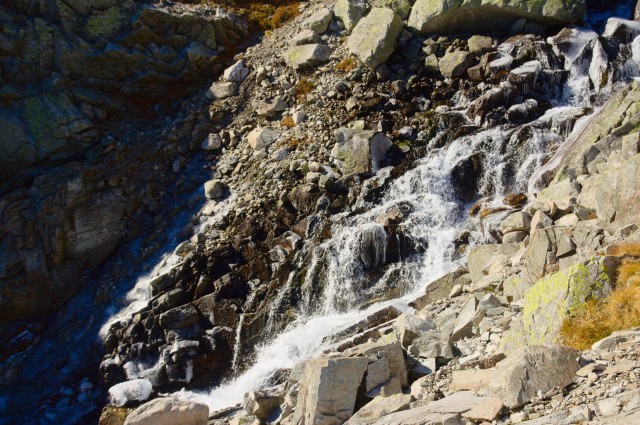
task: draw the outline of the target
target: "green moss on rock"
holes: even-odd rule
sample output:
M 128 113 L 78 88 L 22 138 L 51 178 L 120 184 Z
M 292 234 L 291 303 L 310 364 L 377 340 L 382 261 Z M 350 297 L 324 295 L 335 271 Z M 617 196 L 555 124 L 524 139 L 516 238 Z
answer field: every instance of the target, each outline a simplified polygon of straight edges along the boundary
M 559 342 L 559 333 L 561 325 L 566 317 L 584 306 L 587 301 L 592 298 L 601 299 L 610 293 L 614 285 L 618 259 L 614 257 L 595 257 L 590 260 L 575 265 L 559 272 L 546 276 L 538 281 L 524 293 L 524 304 L 522 317 L 517 319 L 504 339 L 502 345 L 505 352 L 510 352 L 522 346 L 548 344 Z

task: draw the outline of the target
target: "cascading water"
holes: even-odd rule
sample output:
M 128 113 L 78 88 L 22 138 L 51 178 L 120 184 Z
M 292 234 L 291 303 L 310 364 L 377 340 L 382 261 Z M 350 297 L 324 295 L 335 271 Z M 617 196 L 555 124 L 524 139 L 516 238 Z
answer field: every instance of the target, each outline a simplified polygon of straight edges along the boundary
M 540 173 L 550 152 L 561 147 L 564 139 L 571 141 L 586 121 L 586 111 L 578 107 L 590 105 L 593 95 L 589 59 L 595 32 L 578 28 L 572 51 L 563 53 L 568 79 L 564 86 L 554 88 L 555 97 L 547 99 L 555 107 L 536 120 L 520 126 L 501 124 L 458 138 L 443 146 L 433 143 L 426 157 L 417 161 L 412 169 L 391 181 L 389 169 L 379 170 L 377 179 L 387 187 L 378 203 L 367 202 L 362 196 L 356 202 L 357 214 L 345 214 L 334 219 L 330 238 L 316 246 L 308 246 L 296 255 L 296 264 L 308 266 L 302 276 L 292 272 L 271 305 L 272 312 L 267 324 L 269 331 L 275 330 L 276 316 L 288 294 L 298 289 L 301 293 L 297 319 L 271 341 L 257 348 L 252 367 L 239 369 L 243 313 L 236 331 L 233 369 L 246 371 L 209 392 L 180 391 L 181 396 L 205 401 L 213 411 L 240 403 L 247 391 L 267 385 L 276 371 L 288 368 L 327 349 L 326 337 L 386 306 L 393 305 L 402 311 L 409 308 L 407 302 L 434 280 L 465 260 L 457 251 L 455 241 L 465 232 L 471 231 L 471 243 L 484 237 L 467 214 L 468 203 L 480 197 L 487 198 L 488 206 L 502 206 L 501 197 L 510 193 L 527 191 L 531 177 Z M 394 284 L 400 297 L 373 304 L 382 289 Z M 456 110 L 444 113 L 458 115 L 469 104 L 463 95 Z M 411 245 L 410 255 L 404 255 L 399 247 L 404 237 Z M 389 215 L 394 217 L 395 233 L 391 233 L 385 223 Z M 251 296 L 245 303 L 243 311 L 253 304 Z M 555 74 L 551 78 L 552 83 L 562 81 Z M 472 196 L 459 192 L 468 184 L 466 189 Z M 611 90 L 613 78 L 605 89 Z M 295 278 L 302 280 L 297 289 Z
M 495 166 L 505 159 L 503 152 L 504 144 L 517 143 L 517 131 L 512 127 L 497 127 L 459 138 L 447 146 L 431 150 L 425 158 L 418 161 L 415 167 L 391 182 L 378 205 L 370 205 L 366 212 L 341 219 L 332 228 L 332 238 L 313 249 L 303 289 L 307 294 L 300 318 L 272 341 L 258 348 L 254 364 L 242 375 L 208 393 L 181 391 L 179 395 L 205 402 L 214 410 L 229 407 L 241 402 L 246 391 L 269 384 L 270 378 L 275 371 L 292 367 L 298 362 L 319 353 L 326 346 L 322 341 L 328 336 L 386 306 L 393 305 L 403 311 L 409 308 L 407 301 L 416 296 L 427 284 L 449 271 L 464 259 L 455 252 L 454 240 L 470 226 L 466 205 L 457 200 L 451 174 L 459 164 L 481 153 L 484 157 L 483 170 L 478 189 L 481 196 L 495 195 L 499 196 L 526 187 L 528 177 L 540 165 L 548 140 L 554 140 L 558 137 L 544 137 L 535 125 L 548 126 L 545 120 L 529 124 L 533 129 L 534 136 L 519 144 L 522 149 L 518 157 L 511 159 L 520 171 L 511 179 L 506 179 L 507 169 Z M 398 207 L 407 212 L 402 218 L 402 227 L 413 244 L 421 247 L 418 252 L 398 262 L 395 266 L 402 268 L 407 285 L 402 291 L 405 295 L 398 299 L 375 304 L 362 309 L 371 299 L 363 284 L 368 269 L 381 266 L 387 261 L 387 234 L 383 225 L 375 220 Z M 315 279 L 319 274 L 323 277 L 322 292 L 317 296 L 310 296 Z M 274 313 L 282 300 L 275 298 Z

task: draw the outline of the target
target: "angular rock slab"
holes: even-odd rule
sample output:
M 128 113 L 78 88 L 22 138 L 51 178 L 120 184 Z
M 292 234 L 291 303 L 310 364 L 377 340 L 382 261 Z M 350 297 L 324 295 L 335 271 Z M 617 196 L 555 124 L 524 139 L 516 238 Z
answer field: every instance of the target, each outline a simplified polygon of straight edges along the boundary
M 352 416 L 358 391 L 368 364 L 368 358 L 358 357 L 349 358 L 339 357 L 337 358 L 320 358 L 307 361 L 304 366 L 304 371 L 300 381 L 302 382 L 292 423 L 297 424 L 318 424 L 337 425 L 343 423 Z
M 362 344 L 345 351 L 345 354 L 352 356 L 365 356 L 369 358 L 387 358 L 389 367 L 390 376 L 399 380 L 402 387 L 407 386 L 408 384 L 407 369 L 406 369 L 404 353 L 400 344 L 391 334 L 375 342 L 371 343 Z
M 374 69 L 388 59 L 395 49 L 397 41 L 403 27 L 403 21 L 392 9 L 384 8 L 373 8 L 369 14 L 358 22 L 354 29 L 347 42 L 347 46 L 350 52 L 358 57 L 369 68 Z
M 535 285 L 525 292 L 522 317 L 513 322 L 511 328 L 503 340 L 503 347 L 506 353 L 523 346 L 553 343 L 558 341 L 560 328 L 564 319 L 567 315 L 583 306 L 588 299 L 593 298 L 601 299 L 611 292 L 619 259 L 612 257 L 596 257 L 588 261 L 577 264 L 559 272 L 547 276 L 539 280 Z
M 505 405 L 511 408 L 522 406 L 537 396 L 538 392 L 546 393 L 555 387 L 563 388 L 570 384 L 574 381 L 576 372 L 580 369 L 578 358 L 581 352 L 573 348 L 555 345 L 524 347 L 513 353 L 497 365 L 494 378 L 489 384 L 488 391 L 502 400 Z
M 564 25 L 581 22 L 586 7 L 585 0 L 551 0 L 545 1 L 511 0 L 417 0 L 413 7 L 408 20 L 408 27 L 424 34 L 441 34 L 507 31 L 518 18 L 524 18 L 547 25 Z
M 133 411 L 127 418 L 124 425 L 206 425 L 208 421 L 209 410 L 207 405 L 201 403 L 173 398 L 158 398 L 144 404 Z
M 487 397 L 477 396 L 468 391 L 455 393 L 440 400 L 432 402 L 417 408 L 402 411 L 387 415 L 375 422 L 375 425 L 460 425 L 466 423 L 460 418 L 460 414 L 466 412 L 483 403 L 487 400 Z
M 346 424 L 370 424 L 384 416 L 389 414 L 408 409 L 412 399 L 412 395 L 406 395 L 401 393 L 386 397 L 378 396 L 362 408 L 347 421 Z

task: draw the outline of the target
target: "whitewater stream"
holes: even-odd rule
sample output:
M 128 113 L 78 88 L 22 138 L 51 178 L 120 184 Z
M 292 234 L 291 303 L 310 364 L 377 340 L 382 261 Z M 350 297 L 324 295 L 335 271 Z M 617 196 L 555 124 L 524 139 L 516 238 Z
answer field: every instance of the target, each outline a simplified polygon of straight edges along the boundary
M 456 199 L 451 176 L 455 166 L 475 155 L 482 154 L 482 171 L 477 197 L 490 199 L 484 207 L 501 207 L 503 195 L 521 192 L 532 194 L 536 187 L 531 184 L 554 151 L 562 153 L 563 143 L 569 143 L 583 130 L 591 115 L 585 115 L 573 120 L 558 119 L 583 107 L 589 107 L 594 93 L 589 84 L 590 61 L 580 58 L 582 51 L 597 34 L 589 29 L 577 29 L 576 45 L 564 65 L 570 76 L 564 86 L 550 89 L 556 95 L 550 99 L 554 107 L 535 121 L 518 127 L 500 126 L 483 130 L 457 139 L 444 147 L 430 150 L 425 158 L 416 161 L 415 167 L 391 182 L 380 203 L 367 205 L 364 213 L 338 219 L 333 226 L 330 239 L 313 248 L 306 277 L 302 286 L 304 303 L 301 316 L 271 341 L 258 348 L 253 365 L 238 377 L 210 391 L 181 391 L 178 395 L 207 403 L 212 411 L 230 407 L 242 402 L 245 393 L 253 389 L 269 386 L 275 371 L 293 367 L 299 362 L 317 355 L 327 348 L 327 337 L 391 304 L 403 312 L 409 309 L 408 302 L 423 293 L 428 284 L 464 262 L 464 256 L 456 255 L 454 242 L 463 232 L 471 230 L 471 243 L 484 241 L 485 236 L 479 228 L 477 220 L 468 216 L 468 205 Z M 373 288 L 363 287 L 367 269 L 385 264 L 388 251 L 385 228 L 375 220 L 394 208 L 400 206 L 409 211 L 402 219 L 401 225 L 409 239 L 423 250 L 389 266 Z M 399 276 L 403 282 L 399 298 L 370 305 L 371 295 L 377 287 Z M 285 294 L 292 286 L 293 272 L 288 282 L 273 302 L 272 309 L 274 316 Z M 318 273 L 323 277 L 322 294 L 314 294 L 314 282 Z M 627 80 L 638 74 L 636 66 L 620 74 L 620 80 Z M 378 178 L 385 175 L 389 170 L 378 170 Z M 612 91 L 612 84 L 600 90 Z

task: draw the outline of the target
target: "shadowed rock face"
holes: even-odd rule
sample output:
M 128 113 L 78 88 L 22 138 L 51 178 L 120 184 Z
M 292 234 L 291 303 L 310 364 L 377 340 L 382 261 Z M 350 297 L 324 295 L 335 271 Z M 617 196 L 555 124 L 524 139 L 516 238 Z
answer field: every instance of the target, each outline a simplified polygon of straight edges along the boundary
M 126 226 L 128 194 L 116 189 L 121 176 L 113 176 L 111 183 L 100 182 L 95 172 L 83 174 L 79 163 L 52 173 L 46 169 L 79 156 L 88 149 L 95 150 L 87 156 L 94 159 L 115 140 L 102 137 L 105 130 L 113 130 L 125 110 L 146 98 L 171 95 L 179 86 L 208 78 L 215 69 L 221 53 L 237 45 L 247 33 L 246 24 L 235 16 L 203 7 L 179 5 L 164 7 L 131 0 L 51 1 L 18 1 L 0 6 L 0 23 L 3 27 L 0 49 L 3 88 L 0 94 L 0 173 L 0 193 L 24 184 L 32 185 L 30 190 L 8 194 L 0 202 L 0 241 L 4 249 L 1 256 L 2 310 L 0 321 L 42 318 L 65 302 L 82 284 L 78 277 L 85 269 L 97 266 L 115 249 Z
M 185 84 L 200 81 L 213 71 L 222 52 L 236 46 L 247 33 L 246 25 L 236 16 L 202 7 L 178 5 L 163 7 L 132 0 L 50 1 L 41 2 L 19 1 L 0 7 L 0 19 L 3 29 L 0 57 L 3 87 L 0 97 L 0 126 L 9 130 L 0 137 L 0 174 L 5 182 L 16 178 L 15 173 L 42 161 L 59 162 L 71 158 L 99 141 L 102 127 L 131 100 L 138 102 L 144 98 L 162 96 Z

